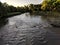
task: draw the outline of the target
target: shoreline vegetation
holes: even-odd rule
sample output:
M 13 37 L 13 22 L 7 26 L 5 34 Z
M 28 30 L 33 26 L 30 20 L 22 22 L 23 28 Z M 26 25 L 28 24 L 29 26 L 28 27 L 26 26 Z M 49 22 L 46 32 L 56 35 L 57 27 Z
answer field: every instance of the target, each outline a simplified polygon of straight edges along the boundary
M 7 16 L 3 16 L 7 18 L 10 17 L 15 16 L 23 13 L 19 12 L 13 12 L 11 13 L 7 13 Z
M 60 17 L 60 12 L 54 11 L 48 11 L 50 12 L 47 11 L 43 12 L 45 11 L 41 11 L 39 12 L 35 11 L 30 14 L 34 15 L 33 14 L 42 16 L 46 16 L 49 17 L 47 16 L 54 17 Z
M 3 16 L 3 18 L 7 17 L 11 17 L 16 15 L 28 12 L 32 14 L 44 16 L 48 16 L 46 17 L 50 16 L 53 17 L 51 16 L 56 17 L 60 17 L 60 0 L 44 0 L 41 4 L 33 5 L 35 4 L 30 4 L 26 6 L 22 7 L 23 6 L 19 7 L 20 6 L 16 7 L 15 7 L 11 5 L 7 5 L 9 4 L 0 2 L 0 20 Z

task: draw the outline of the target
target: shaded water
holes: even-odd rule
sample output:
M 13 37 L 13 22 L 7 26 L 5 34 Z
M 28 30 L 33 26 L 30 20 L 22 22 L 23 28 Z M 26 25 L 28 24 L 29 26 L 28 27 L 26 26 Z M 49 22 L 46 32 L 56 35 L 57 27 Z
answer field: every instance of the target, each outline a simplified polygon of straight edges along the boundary
M 55 28 L 50 25 L 47 20 L 48 19 L 43 18 L 40 16 L 30 16 L 30 14 L 29 13 L 26 13 L 16 16 L 8 18 L 8 22 L 3 26 L 1 26 L 0 31 L 0 45 L 60 45 L 60 34 L 59 30 L 60 30 L 59 28 Z

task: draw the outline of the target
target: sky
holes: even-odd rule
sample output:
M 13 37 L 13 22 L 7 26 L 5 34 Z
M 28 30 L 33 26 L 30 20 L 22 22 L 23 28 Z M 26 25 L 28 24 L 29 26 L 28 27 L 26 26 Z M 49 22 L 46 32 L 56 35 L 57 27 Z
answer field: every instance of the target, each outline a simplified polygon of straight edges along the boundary
M 15 6 L 22 6 L 30 4 L 39 4 L 43 1 L 41 0 L 0 0 L 2 3 L 6 2 L 7 4 Z

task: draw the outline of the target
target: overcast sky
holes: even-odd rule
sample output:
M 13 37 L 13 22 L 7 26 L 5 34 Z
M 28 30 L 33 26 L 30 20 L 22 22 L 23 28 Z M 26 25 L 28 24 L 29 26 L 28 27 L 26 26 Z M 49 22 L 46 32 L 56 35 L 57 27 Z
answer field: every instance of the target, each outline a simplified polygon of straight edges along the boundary
M 33 4 L 39 4 L 43 1 L 41 0 L 0 0 L 2 2 L 7 2 L 7 4 L 17 6 L 22 6 L 27 5 L 32 3 Z

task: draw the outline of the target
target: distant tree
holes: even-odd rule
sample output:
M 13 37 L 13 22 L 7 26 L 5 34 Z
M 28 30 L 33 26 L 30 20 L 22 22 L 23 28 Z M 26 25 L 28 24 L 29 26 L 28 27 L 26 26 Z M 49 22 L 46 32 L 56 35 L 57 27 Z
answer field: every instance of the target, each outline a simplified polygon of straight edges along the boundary
M 56 10 L 59 11 L 60 11 L 60 0 L 57 0 L 55 3 Z
M 17 8 L 17 12 L 20 12 L 21 10 L 22 9 L 18 6 L 15 8 Z
M 11 5 L 9 7 L 8 5 L 9 12 L 16 12 L 16 7 L 15 7 Z
M 53 11 L 51 10 L 55 9 L 55 4 L 53 4 L 57 1 L 55 0 L 44 0 L 42 3 L 41 9 L 44 10 Z
M 34 5 L 32 4 L 30 4 L 29 7 L 30 12 L 34 11 Z
M 43 10 L 47 10 L 46 9 L 48 5 L 48 1 L 46 0 L 44 0 L 42 3 L 41 9 Z
M 0 1 L 0 18 L 6 15 L 7 15 L 7 14 L 6 10 L 4 6 Z
M 24 6 L 25 12 L 29 12 L 29 7 L 28 6 Z

